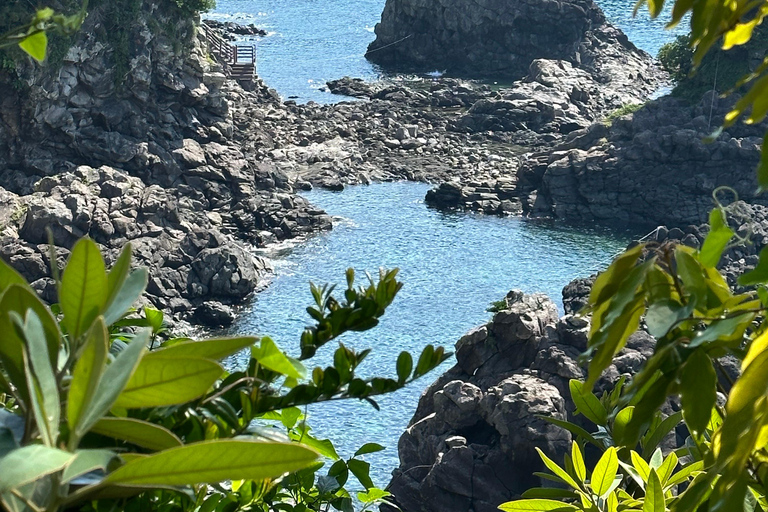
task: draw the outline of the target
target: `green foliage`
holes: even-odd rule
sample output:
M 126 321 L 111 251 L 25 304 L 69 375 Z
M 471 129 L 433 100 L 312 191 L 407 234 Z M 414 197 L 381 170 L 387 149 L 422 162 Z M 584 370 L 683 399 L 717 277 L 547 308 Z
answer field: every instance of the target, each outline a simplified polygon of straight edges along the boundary
M 346 487 L 350 473 L 362 489 L 357 497 L 370 507 L 387 499 L 390 493 L 374 488 L 364 456 L 384 448 L 369 442 L 348 459 L 341 459 L 331 441 L 314 437 L 299 406 L 344 398 L 365 399 L 375 406 L 374 397 L 397 390 L 440 364 L 447 357 L 442 348 L 425 347 L 414 369 L 410 354 L 401 353 L 397 362 L 397 379 L 356 377 L 356 371 L 370 350 L 357 352 L 339 343 L 332 367 L 314 368 L 308 381 L 304 364 L 282 352 L 270 338 L 170 339 L 156 350 L 148 350 L 165 328 L 162 312 L 148 307 L 139 312 L 131 307 L 143 293 L 148 279 L 146 269 L 131 270 L 131 249 L 128 245 L 108 272 L 96 244 L 85 238 L 74 246 L 61 279 L 57 281 L 60 304 L 45 306 L 22 277 L 0 259 L 0 330 L 5 333 L 0 348 L 0 445 L 0 502 L 9 510 L 53 511 L 73 507 L 94 511 L 109 510 L 227 511 L 244 510 L 352 510 L 352 497 Z M 311 308 L 316 323 L 302 335 L 302 359 L 349 330 L 363 331 L 374 327 L 401 286 L 394 271 L 381 271 L 378 281 L 357 289 L 350 269 L 343 301 L 335 300 L 332 287 L 311 287 L 318 306 Z M 250 362 L 245 370 L 227 373 L 218 361 L 242 350 L 250 350 Z M 324 475 L 319 455 L 334 461 Z M 220 484 L 232 480 L 231 490 Z
M 642 103 L 628 103 L 608 114 L 605 120 L 608 122 L 611 122 L 620 117 L 636 112 L 641 109 L 645 105 Z
M 13 57 L 8 55 L 2 50 L 17 47 L 39 63 L 45 61 L 49 53 L 49 34 L 55 34 L 54 42 L 58 43 L 63 40 L 68 40 L 69 36 L 79 29 L 85 18 L 88 2 L 85 0 L 82 5 L 78 4 L 78 8 L 74 14 L 68 15 L 58 13 L 49 7 L 37 9 L 30 13 L 27 6 L 19 6 L 14 0 L 0 9 L 0 15 L 3 20 L 0 24 L 0 29 L 4 32 L 0 37 L 0 49 L 3 59 L 3 68 L 7 70 L 15 70 Z M 56 45 L 54 58 L 63 58 L 60 45 Z

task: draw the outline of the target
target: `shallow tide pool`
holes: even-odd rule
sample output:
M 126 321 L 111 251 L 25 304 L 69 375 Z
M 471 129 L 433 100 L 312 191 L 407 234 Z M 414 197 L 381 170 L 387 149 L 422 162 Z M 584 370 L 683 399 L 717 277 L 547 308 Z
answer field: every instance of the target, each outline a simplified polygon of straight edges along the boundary
M 492 301 L 501 299 L 511 289 L 548 293 L 562 310 L 561 289 L 573 278 L 585 276 L 606 265 L 630 241 L 630 233 L 620 234 L 602 229 L 577 228 L 555 223 L 463 213 L 443 213 L 425 206 L 423 199 L 429 184 L 398 182 L 348 188 L 344 192 L 312 191 L 304 196 L 336 218 L 333 232 L 316 235 L 275 261 L 277 274 L 268 289 L 258 294 L 249 308 L 240 315 L 230 333 L 270 335 L 284 350 L 297 355 L 300 334 L 310 320 L 304 309 L 312 303 L 308 283 L 336 282 L 343 291 L 345 269 L 353 267 L 363 279 L 365 270 L 375 274 L 379 267 L 399 268 L 404 286 L 378 327 L 366 333 L 350 333 L 339 340 L 356 349 L 373 348 L 361 371 L 366 376 L 395 376 L 395 360 L 401 349 L 417 353 L 428 343 L 450 348 L 463 333 L 491 318 L 486 309 Z M 310 422 L 317 435 L 331 436 L 341 456 L 348 457 L 362 444 L 373 441 L 385 445 L 388 450 L 367 456 L 375 483 L 384 487 L 398 462 L 397 441 L 412 415 L 422 392 L 439 374 L 454 363 L 452 358 L 439 370 L 403 390 L 380 399 L 380 413 L 366 403 L 338 402 L 316 405 L 309 409 Z M 313 364 L 329 364 L 336 343 L 332 343 L 320 350 Z M 245 363 L 245 356 L 230 362 L 231 367 Z

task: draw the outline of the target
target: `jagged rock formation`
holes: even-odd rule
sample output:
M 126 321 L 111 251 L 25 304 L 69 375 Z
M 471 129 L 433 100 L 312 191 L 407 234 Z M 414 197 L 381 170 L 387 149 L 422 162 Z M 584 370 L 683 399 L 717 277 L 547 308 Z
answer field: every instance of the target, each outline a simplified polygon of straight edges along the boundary
M 621 76 L 643 74 L 652 65 L 649 56 L 635 47 L 621 31 L 607 23 L 601 9 L 591 0 L 528 0 L 511 2 L 504 0 L 387 0 L 380 23 L 375 26 L 376 38 L 368 48 L 367 58 L 381 65 L 401 70 L 427 72 L 436 69 L 463 76 L 520 78 L 526 75 L 533 59 L 563 60 L 589 70 L 606 83 Z
M 399 441 L 400 466 L 395 472 L 389 488 L 404 512 L 490 512 L 528 488 L 545 484 L 532 474 L 544 469 L 534 449 L 538 447 L 559 461 L 570 447 L 571 434 L 537 417 L 542 415 L 579 422 L 581 418 L 573 418 L 574 406 L 569 397 L 568 380 L 583 378 L 584 372 L 577 362 L 578 355 L 586 349 L 588 320 L 568 314 L 558 319 L 557 308 L 549 298 L 541 294 L 527 295 L 513 290 L 507 295 L 505 308 L 494 315 L 490 322 L 466 334 L 456 344 L 456 364 L 425 391 L 410 425 Z M 630 336 L 628 343 L 597 384 L 598 389 L 608 389 L 620 376 L 634 373 L 653 350 L 653 338 L 641 331 Z
M 64 255 L 78 237 L 88 235 L 101 244 L 109 260 L 125 242 L 133 243 L 140 264 L 149 265 L 151 276 L 148 295 L 153 304 L 175 314 L 174 318 L 226 323 L 225 317 L 204 313 L 223 309 L 215 304 L 204 304 L 205 312 L 194 316 L 194 307 L 213 300 L 236 305 L 257 288 L 268 265 L 252 255 L 252 244 L 261 245 L 331 227 L 330 217 L 294 194 L 287 178 L 273 167 L 249 158 L 236 140 L 241 112 L 233 107 L 233 99 L 244 93 L 255 103 L 275 103 L 275 95 L 262 86 L 250 94 L 228 82 L 219 65 L 209 60 L 204 39 L 189 16 L 181 16 L 172 2 L 145 2 L 129 27 L 129 66 L 125 77 L 117 77 L 116 59 L 120 58 L 105 33 L 103 6 L 94 8 L 59 69 L 20 66 L 19 75 L 26 85 L 18 91 L 6 72 L 0 81 L 0 231 L 2 255 L 44 291 L 49 270 L 45 258 L 46 228 L 51 227 L 60 254 Z M 255 144 L 271 144 L 270 137 L 249 123 L 249 137 Z
M 719 186 L 733 187 L 745 201 L 766 204 L 766 198 L 758 194 L 755 174 L 766 124 L 754 125 L 737 124 L 729 128 L 709 145 L 703 140 L 731 108 L 734 99 L 723 100 L 707 94 L 698 105 L 691 106 L 672 97 L 665 97 L 650 103 L 635 113 L 615 120 L 608 126 L 597 125 L 585 131 L 572 134 L 572 138 L 552 151 L 533 155 L 522 165 L 518 176 L 525 209 L 531 215 L 549 215 L 563 219 L 678 226 L 704 223 L 713 205 L 712 192 Z
M 536 217 L 553 217 L 573 221 L 596 221 L 611 224 L 682 227 L 704 223 L 714 203 L 712 193 L 718 186 L 729 186 L 736 190 L 740 198 L 752 203 L 767 204 L 764 196 L 757 193 L 755 170 L 760 158 L 762 138 L 768 124 L 750 125 L 739 123 L 727 129 L 712 143 L 705 143 L 705 139 L 732 106 L 735 98 L 721 99 L 708 94 L 695 106 L 672 97 L 664 97 L 650 102 L 635 112 L 574 131 L 550 148 L 524 156 L 519 166 L 495 176 L 479 175 L 470 180 L 455 180 L 443 183 L 428 193 L 427 201 L 436 207 L 473 210 L 499 214 L 518 213 Z

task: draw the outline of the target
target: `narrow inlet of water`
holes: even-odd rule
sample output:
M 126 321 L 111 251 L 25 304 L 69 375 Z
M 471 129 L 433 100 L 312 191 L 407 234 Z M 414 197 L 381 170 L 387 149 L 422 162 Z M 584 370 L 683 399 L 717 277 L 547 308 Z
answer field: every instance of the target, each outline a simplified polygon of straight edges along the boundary
M 337 218 L 332 232 L 316 235 L 276 261 L 276 276 L 268 289 L 258 294 L 230 330 L 231 334 L 270 335 L 284 350 L 297 355 L 300 334 L 311 321 L 304 309 L 313 303 L 308 283 L 337 283 L 343 291 L 345 269 L 353 267 L 363 279 L 365 270 L 375 275 L 379 267 L 399 268 L 404 287 L 378 326 L 367 333 L 350 333 L 339 340 L 355 349 L 374 348 L 362 368 L 363 376 L 395 376 L 395 360 L 401 349 L 417 353 L 428 343 L 451 349 L 461 334 L 491 319 L 486 307 L 512 289 L 547 293 L 561 308 L 561 290 L 571 279 L 590 275 L 595 269 L 604 267 L 631 239 L 630 233 L 619 234 L 603 228 L 586 229 L 549 222 L 538 222 L 517 218 L 502 218 L 469 213 L 445 213 L 427 207 L 422 200 L 430 185 L 397 181 L 349 188 L 342 192 L 311 191 L 305 197 Z M 359 446 L 372 441 L 385 445 L 388 450 L 368 456 L 375 484 L 387 485 L 392 470 L 398 465 L 397 441 L 414 412 L 422 391 L 455 361 L 452 357 L 443 367 L 409 387 L 379 400 L 380 413 L 364 402 L 334 402 L 309 407 L 310 423 L 317 435 L 331 437 L 342 457 L 350 457 Z M 312 366 L 329 364 L 337 344 L 331 343 L 320 351 Z M 246 355 L 228 362 L 231 367 L 245 364 Z

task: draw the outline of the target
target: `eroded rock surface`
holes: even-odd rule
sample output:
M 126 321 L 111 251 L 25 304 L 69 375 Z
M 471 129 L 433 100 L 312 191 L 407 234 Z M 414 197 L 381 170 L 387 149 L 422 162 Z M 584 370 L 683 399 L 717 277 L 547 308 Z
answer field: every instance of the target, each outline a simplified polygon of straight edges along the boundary
M 518 496 L 528 488 L 548 484 L 532 474 L 544 469 L 536 452 L 537 447 L 556 460 L 561 460 L 570 447 L 570 433 L 539 418 L 547 416 L 581 423 L 583 418 L 573 416 L 574 406 L 569 397 L 568 380 L 584 378 L 584 371 L 577 362 L 578 355 L 586 349 L 589 320 L 568 314 L 559 319 L 556 305 L 546 296 L 513 291 L 507 295 L 505 308 L 495 314 L 490 322 L 466 334 L 456 344 L 456 364 L 424 392 L 410 425 L 399 441 L 400 466 L 395 472 L 389 488 L 405 512 L 493 512 L 502 503 Z M 654 340 L 643 331 L 631 336 L 626 346 L 596 385 L 598 389 L 610 388 L 620 376 L 632 374 L 652 352 Z

